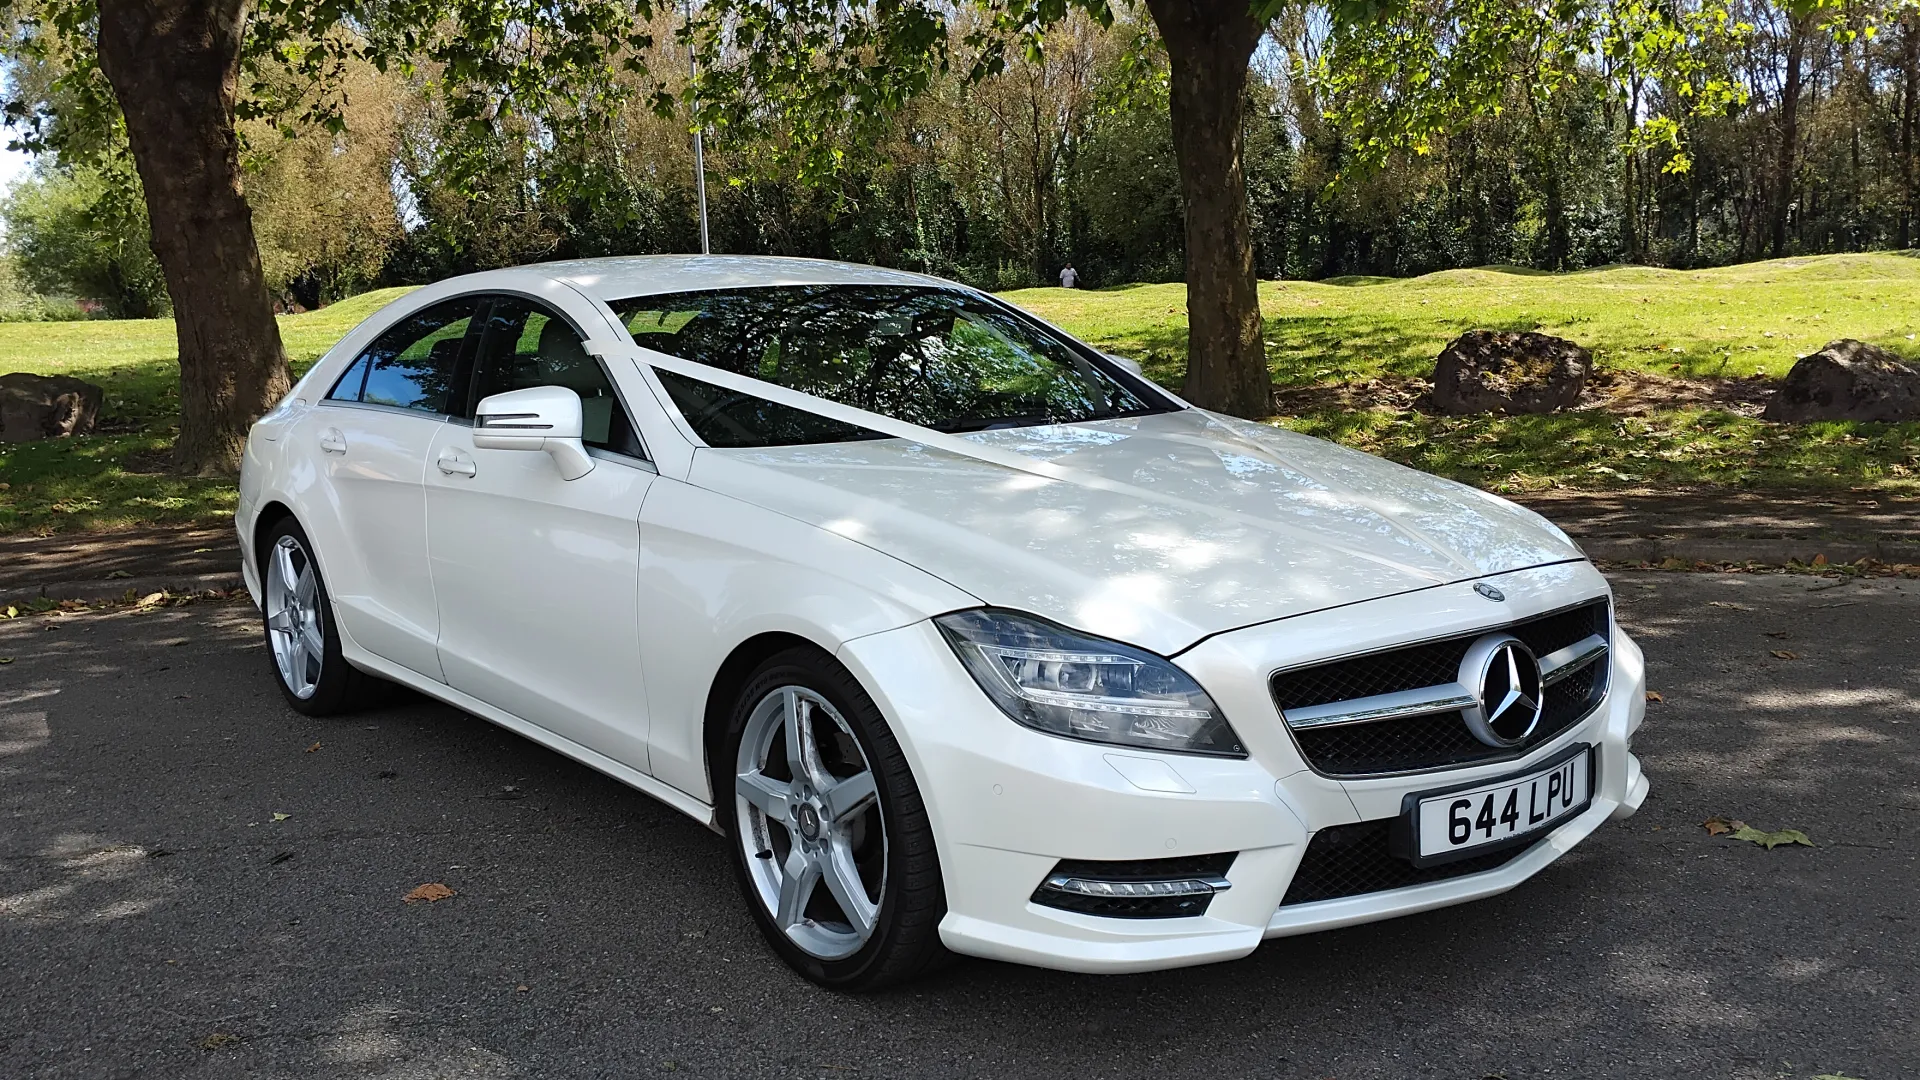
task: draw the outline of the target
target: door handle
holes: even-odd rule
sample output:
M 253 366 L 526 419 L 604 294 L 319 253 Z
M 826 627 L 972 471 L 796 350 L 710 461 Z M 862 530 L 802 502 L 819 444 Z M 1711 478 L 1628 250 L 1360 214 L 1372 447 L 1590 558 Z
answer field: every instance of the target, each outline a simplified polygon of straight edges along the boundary
M 320 433 L 318 439 L 319 445 L 323 452 L 334 454 L 345 454 L 347 450 L 347 444 L 344 434 L 337 428 L 329 427 Z
M 442 474 L 472 477 L 476 475 L 477 469 L 474 460 L 463 452 L 448 447 L 442 451 L 435 462 Z

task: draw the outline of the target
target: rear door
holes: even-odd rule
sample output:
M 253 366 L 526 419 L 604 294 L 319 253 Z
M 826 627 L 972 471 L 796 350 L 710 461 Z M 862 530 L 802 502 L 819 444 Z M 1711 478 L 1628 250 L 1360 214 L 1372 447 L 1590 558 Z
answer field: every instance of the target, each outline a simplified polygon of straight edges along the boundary
M 642 502 L 656 476 L 608 372 L 582 346 L 582 336 L 554 304 L 504 294 L 490 299 L 478 341 L 475 389 L 463 416 L 443 426 L 428 454 L 425 478 L 431 576 L 439 613 L 439 657 L 449 685 L 635 769 L 646 771 L 647 709 L 638 651 L 638 519 Z M 585 443 L 596 467 L 568 482 L 545 452 L 476 449 L 471 442 L 471 405 L 490 395 L 536 386 L 567 386 L 582 397 Z
M 401 318 L 360 354 L 322 400 L 312 420 L 302 425 L 301 436 L 315 439 L 344 542 L 321 547 L 319 555 L 342 629 L 359 645 L 378 656 L 435 679 L 442 679 L 437 653 L 438 617 L 427 566 L 424 476 L 429 448 L 445 424 L 450 407 L 464 404 L 471 371 L 469 361 L 476 297 L 450 298 Z

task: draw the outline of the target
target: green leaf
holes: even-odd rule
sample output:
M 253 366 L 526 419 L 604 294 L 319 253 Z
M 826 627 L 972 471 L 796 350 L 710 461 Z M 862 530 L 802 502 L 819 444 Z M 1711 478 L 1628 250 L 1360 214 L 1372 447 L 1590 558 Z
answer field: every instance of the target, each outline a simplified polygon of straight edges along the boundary
M 1803 831 L 1792 829 L 1786 829 L 1772 832 L 1768 832 L 1746 826 L 1730 834 L 1732 839 L 1747 841 L 1760 845 L 1769 850 L 1785 844 L 1798 844 L 1811 847 L 1815 846 Z

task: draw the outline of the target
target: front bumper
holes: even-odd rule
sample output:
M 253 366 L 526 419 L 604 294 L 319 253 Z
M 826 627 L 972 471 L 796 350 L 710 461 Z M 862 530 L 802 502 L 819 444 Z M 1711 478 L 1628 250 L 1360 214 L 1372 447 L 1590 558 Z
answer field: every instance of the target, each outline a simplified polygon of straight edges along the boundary
M 1478 629 L 1606 593 L 1605 581 L 1583 562 L 1491 578 L 1510 599 L 1498 612 L 1464 583 L 1217 635 L 1175 658 L 1223 708 L 1251 753 L 1243 760 L 1154 753 L 1055 738 L 1015 725 L 985 698 L 933 625 L 926 622 L 847 642 L 839 655 L 870 690 L 898 734 L 923 793 L 938 847 L 948 902 L 941 938 L 955 952 L 1066 970 L 1115 973 L 1175 967 L 1243 957 L 1263 940 L 1409 914 L 1505 892 L 1536 873 L 1609 819 L 1629 816 L 1645 798 L 1648 783 L 1628 747 L 1644 713 L 1644 668 L 1638 647 L 1614 627 L 1609 693 L 1588 718 L 1515 761 L 1378 779 L 1338 780 L 1316 775 L 1299 755 L 1266 688 L 1266 674 L 1278 667 Z M 1597 781 L 1591 806 L 1497 869 L 1429 884 L 1283 907 L 1283 900 L 1314 832 L 1331 826 L 1394 818 L 1406 793 L 1521 772 L 1578 741 L 1597 746 Z M 1031 903 L 1034 890 L 1060 859 L 1141 860 L 1232 851 L 1239 853 L 1204 915 L 1160 920 L 1088 916 Z

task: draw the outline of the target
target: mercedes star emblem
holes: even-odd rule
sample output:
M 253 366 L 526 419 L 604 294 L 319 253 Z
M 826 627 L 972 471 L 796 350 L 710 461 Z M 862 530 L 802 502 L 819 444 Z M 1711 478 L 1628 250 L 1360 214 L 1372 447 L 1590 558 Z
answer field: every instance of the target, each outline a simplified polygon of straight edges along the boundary
M 1473 642 L 1459 668 L 1459 682 L 1475 697 L 1475 704 L 1462 709 L 1462 716 L 1470 732 L 1480 741 L 1492 747 L 1509 748 L 1521 744 L 1534 732 L 1541 718 L 1543 697 L 1541 674 L 1536 656 L 1522 641 L 1508 634 L 1489 634 Z

